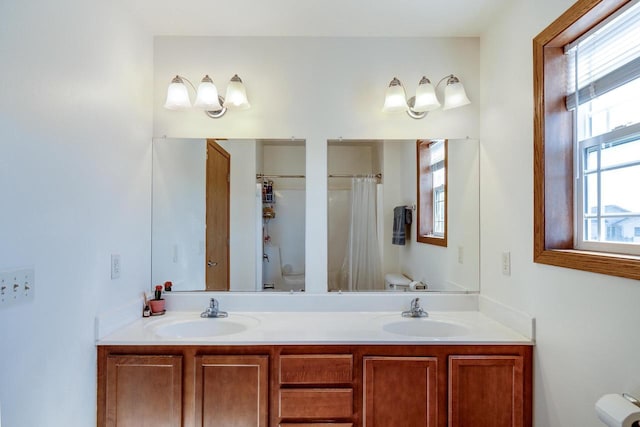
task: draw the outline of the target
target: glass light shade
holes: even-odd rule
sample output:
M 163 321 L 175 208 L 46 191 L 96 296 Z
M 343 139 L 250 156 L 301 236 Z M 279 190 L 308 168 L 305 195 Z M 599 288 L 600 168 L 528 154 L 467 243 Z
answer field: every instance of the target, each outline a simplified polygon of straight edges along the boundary
M 443 110 L 446 110 L 466 105 L 471 103 L 466 94 L 465 90 L 463 86 L 455 76 L 453 76 L 448 79 L 447 84 L 444 91 L 444 103 Z
M 416 91 L 414 105 L 412 109 L 416 112 L 425 112 L 434 110 L 440 107 L 441 105 L 437 98 L 434 87 L 429 80 L 424 76 L 420 81 L 418 87 Z
M 394 77 L 394 79 L 390 83 L 386 91 L 384 105 L 382 110 L 385 112 L 397 112 L 406 111 L 408 108 L 405 91 L 401 83 L 398 79 Z
M 241 80 L 236 73 L 231 79 L 227 87 L 225 99 L 223 106 L 231 110 L 242 110 L 250 108 L 250 104 L 247 98 L 245 86 L 243 84 Z
M 191 107 L 191 102 L 189 98 L 188 90 L 183 81 L 178 75 L 172 81 L 168 88 L 167 93 L 166 101 L 164 107 L 171 110 L 182 110 L 187 109 Z
M 210 77 L 207 74 L 202 80 L 198 87 L 196 100 L 193 107 L 207 111 L 218 111 L 222 109 L 218 96 L 218 92 Z

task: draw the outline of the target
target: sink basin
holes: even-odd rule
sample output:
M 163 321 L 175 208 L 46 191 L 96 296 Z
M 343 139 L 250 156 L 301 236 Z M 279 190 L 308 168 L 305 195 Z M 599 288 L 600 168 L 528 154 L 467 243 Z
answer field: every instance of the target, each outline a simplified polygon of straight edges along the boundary
M 232 318 L 204 318 L 183 320 L 175 321 L 157 326 L 154 331 L 158 336 L 168 338 L 202 338 L 227 335 L 236 334 L 247 330 L 257 325 L 258 321 L 254 318 L 235 316 Z
M 444 321 L 435 320 L 427 318 L 407 318 L 383 324 L 382 328 L 384 331 L 400 335 L 418 337 L 432 337 L 430 338 L 446 337 L 463 336 L 469 334 L 470 330 L 465 326 L 455 323 Z

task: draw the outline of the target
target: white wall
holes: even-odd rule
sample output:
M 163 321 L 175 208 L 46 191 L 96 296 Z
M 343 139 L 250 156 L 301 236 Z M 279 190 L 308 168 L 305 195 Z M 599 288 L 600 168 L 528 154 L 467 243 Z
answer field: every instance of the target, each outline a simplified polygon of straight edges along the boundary
M 385 173 L 385 216 L 386 234 L 385 238 L 386 254 L 396 253 L 397 265 L 395 272 L 399 272 L 411 278 L 428 284 L 430 291 L 479 291 L 479 285 L 479 187 L 479 142 L 474 139 L 449 139 L 448 148 L 447 216 L 449 222 L 447 247 L 419 243 L 416 238 L 417 228 L 417 211 L 413 211 L 413 221 L 405 246 L 391 245 L 393 214 L 393 207 L 400 205 L 410 206 L 417 204 L 416 148 L 415 141 L 385 141 L 385 169 L 400 171 L 396 174 Z M 459 249 L 462 249 L 462 263 L 458 259 Z
M 166 281 L 173 281 L 173 291 L 204 289 L 205 275 L 206 156 L 207 152 L 207 144 L 205 139 L 169 139 L 159 138 L 153 140 L 153 183 L 152 246 L 151 251 L 152 261 L 152 285 L 161 285 Z M 232 253 L 231 262 L 234 258 Z
M 433 112 L 425 120 L 412 120 L 405 113 L 387 114 L 381 112 L 385 89 L 394 75 L 401 79 L 409 93 L 414 91 L 423 74 L 436 80 L 454 72 L 464 84 L 470 98 L 475 101 L 479 95 L 479 40 L 475 38 L 295 38 L 156 37 L 154 47 L 154 135 L 176 137 L 210 137 L 288 139 L 292 137 L 306 139 L 306 288 L 307 292 L 325 292 L 327 280 L 327 221 L 326 141 L 330 139 L 411 139 L 435 137 L 476 137 L 479 133 L 479 111 L 477 103 L 454 110 Z M 245 83 L 252 108 L 242 112 L 229 112 L 221 119 L 213 120 L 198 111 L 174 112 L 162 108 L 168 82 L 177 73 L 197 81 L 206 73 L 210 74 L 222 93 L 230 76 L 237 72 Z
M 162 284 L 168 280 L 173 282 L 173 291 L 205 290 L 206 192 L 206 171 L 207 143 L 205 139 L 156 138 L 153 142 L 153 180 L 152 249 L 152 284 Z M 256 258 L 253 253 L 248 253 L 246 249 L 254 246 L 258 231 L 254 226 L 257 217 L 255 169 L 256 140 L 219 140 L 218 144 L 230 154 L 230 240 L 229 244 L 230 282 L 231 289 L 235 291 L 256 291 Z
M 268 230 L 271 245 L 279 247 L 280 257 L 280 267 L 290 266 L 289 273 L 301 274 L 305 272 L 305 221 L 306 179 L 298 178 L 270 178 L 273 182 L 273 188 L 275 195 L 275 203 L 273 207 L 276 214 L 275 218 L 265 221 L 265 226 Z M 264 175 L 305 175 L 306 153 L 305 143 L 301 141 L 293 142 L 289 141 L 274 142 L 262 144 L 263 157 L 262 162 Z M 278 281 L 277 286 L 282 285 Z
M 482 95 L 481 100 L 481 284 L 482 294 L 529 313 L 536 317 L 536 332 L 534 393 L 535 425 L 540 427 L 601 426 L 594 413 L 593 405 L 601 394 L 614 392 L 630 392 L 640 396 L 640 366 L 637 362 L 640 346 L 636 327 L 640 322 L 640 282 L 533 263 L 533 169 L 533 114 L 532 39 L 572 4 L 572 0 L 515 0 L 482 37 L 481 54 Z M 504 251 L 511 251 L 512 273 L 509 277 L 501 275 L 500 256 Z
M 236 291 L 256 291 L 257 259 L 251 249 L 255 247 L 258 231 L 256 225 L 256 218 L 261 214 L 257 211 L 256 194 L 256 142 L 252 140 L 222 140 L 217 142 L 230 154 L 230 236 L 229 248 L 230 256 L 230 289 Z M 197 285 L 191 288 L 196 289 Z
M 296 274 L 301 274 L 305 272 L 305 197 L 305 193 L 304 189 L 285 189 L 281 190 L 275 189 L 275 198 L 276 202 L 274 206 L 276 217 L 270 220 L 268 226 L 271 239 L 271 244 L 280 248 L 280 260 L 283 273 Z
M 382 215 L 382 232 L 380 237 L 382 252 L 382 273 L 402 273 L 401 260 L 401 247 L 392 243 L 393 234 L 394 206 L 413 206 L 416 202 L 416 194 L 415 190 L 416 170 L 415 148 L 416 140 L 388 140 L 383 142 L 383 186 Z M 415 228 L 416 212 L 412 211 L 412 219 L 413 223 L 407 230 Z M 410 233 L 406 238 L 406 244 L 412 245 Z M 413 180 L 409 189 L 404 187 Z
M 141 293 L 150 289 L 150 208 L 152 39 L 138 31 L 128 15 L 120 13 L 111 2 L 84 2 L 75 0 L 37 1 L 0 1 L 0 94 L 0 196 L 0 270 L 23 266 L 35 266 L 35 299 L 32 304 L 0 309 L 0 403 L 2 407 L 2 425 L 14 427 L 96 425 L 96 350 L 94 344 L 94 319 L 97 314 L 141 299 Z M 121 255 L 121 278 L 110 281 L 110 256 L 113 252 Z

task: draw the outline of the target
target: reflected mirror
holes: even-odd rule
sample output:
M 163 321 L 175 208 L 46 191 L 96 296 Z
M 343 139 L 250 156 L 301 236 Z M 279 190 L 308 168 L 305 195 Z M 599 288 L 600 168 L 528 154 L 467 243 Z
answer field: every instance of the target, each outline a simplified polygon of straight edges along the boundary
M 219 291 L 304 291 L 305 232 L 305 140 L 232 140 L 159 138 L 153 140 L 152 227 L 152 286 L 172 281 L 172 291 L 214 290 Z
M 479 141 L 470 139 L 458 140 L 445 140 L 329 140 L 328 146 L 328 291 L 390 291 L 479 292 Z M 428 244 L 418 235 L 419 171 L 420 164 L 418 154 L 425 141 L 431 144 L 438 156 L 444 155 L 446 145 L 446 180 L 432 176 L 432 186 L 423 185 L 422 207 L 427 197 L 431 207 L 422 220 L 428 216 L 431 223 L 428 234 L 445 244 Z M 437 235 L 446 228 L 446 240 Z M 439 161 L 428 162 L 433 168 Z

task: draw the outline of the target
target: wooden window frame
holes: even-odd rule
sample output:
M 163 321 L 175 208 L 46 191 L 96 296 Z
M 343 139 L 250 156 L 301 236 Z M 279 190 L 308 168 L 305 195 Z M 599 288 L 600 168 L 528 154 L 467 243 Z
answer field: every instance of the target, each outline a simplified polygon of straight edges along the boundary
M 420 243 L 430 244 L 445 247 L 447 247 L 448 223 L 448 140 L 443 140 L 444 148 L 444 166 L 445 170 L 444 185 L 444 192 L 445 196 L 444 201 L 444 233 L 442 237 L 432 235 L 422 232 L 421 226 L 423 215 L 425 215 L 431 230 L 433 227 L 433 216 L 435 207 L 433 205 L 433 192 L 429 190 L 426 197 L 421 197 L 423 193 L 421 186 L 422 167 L 421 160 L 421 146 L 426 143 L 429 145 L 441 140 L 417 140 L 416 145 L 417 172 L 416 176 L 417 182 L 417 212 L 416 241 Z M 425 209 L 423 209 L 423 202 L 426 199 Z M 423 210 L 427 210 L 426 214 Z
M 581 36 L 631 0 L 580 0 L 533 39 L 534 91 L 534 260 L 533 262 L 640 280 L 640 257 L 631 255 L 579 250 L 574 249 L 574 210 L 573 167 L 574 161 L 573 132 L 573 112 L 568 111 L 564 102 L 566 81 L 565 77 L 566 63 L 563 47 Z

